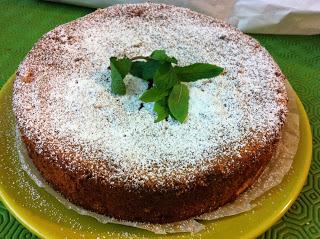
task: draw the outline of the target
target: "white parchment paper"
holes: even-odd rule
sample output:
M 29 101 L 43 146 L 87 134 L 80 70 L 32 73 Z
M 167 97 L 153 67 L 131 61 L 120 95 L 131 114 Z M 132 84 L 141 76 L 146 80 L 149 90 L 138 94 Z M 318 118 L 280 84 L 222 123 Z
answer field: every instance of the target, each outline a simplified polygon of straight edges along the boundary
M 203 214 L 199 217 L 173 223 L 163 224 L 155 224 L 125 221 L 112 218 L 95 213 L 76 206 L 68 201 L 61 195 L 51 188 L 45 181 L 32 163 L 17 131 L 17 148 L 19 153 L 19 157 L 22 167 L 38 186 L 43 188 L 50 194 L 56 198 L 67 208 L 75 211 L 82 215 L 87 215 L 95 218 L 102 223 L 115 223 L 139 228 L 151 231 L 157 234 L 162 234 L 184 232 L 198 232 L 205 228 L 204 225 L 197 221 L 197 219 L 206 220 L 215 220 L 224 217 L 238 214 L 250 210 L 256 206 L 256 205 L 251 202 L 257 198 L 282 182 L 283 177 L 286 175 L 290 168 L 297 150 L 300 136 L 299 133 L 299 116 L 295 99 L 295 94 L 290 85 L 286 83 L 289 101 L 289 113 L 287 117 L 287 122 L 284 128 L 282 137 L 279 143 L 278 149 L 265 170 L 253 186 L 239 196 L 235 201 L 224 206 L 213 212 Z

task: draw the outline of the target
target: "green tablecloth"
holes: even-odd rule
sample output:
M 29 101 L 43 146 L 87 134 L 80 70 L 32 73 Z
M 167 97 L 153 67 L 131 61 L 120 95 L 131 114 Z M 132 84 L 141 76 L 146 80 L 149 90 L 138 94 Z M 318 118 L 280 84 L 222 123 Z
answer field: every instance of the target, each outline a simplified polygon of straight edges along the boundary
M 264 35 L 252 35 L 258 40 L 267 48 L 281 68 L 302 101 L 308 114 L 313 132 L 313 160 L 306 184 L 298 199 L 282 219 L 269 230 L 260 238 L 320 238 L 320 124 L 320 35 L 314 36 L 286 36 Z M 0 88 L 16 69 L 19 63 L 41 35 L 58 25 L 69 21 L 92 11 L 93 10 L 77 7 L 32 0 L 23 1 L 13 0 L 0 0 Z M 0 238 L 36 238 L 14 219 L 14 218 L 0 202 Z

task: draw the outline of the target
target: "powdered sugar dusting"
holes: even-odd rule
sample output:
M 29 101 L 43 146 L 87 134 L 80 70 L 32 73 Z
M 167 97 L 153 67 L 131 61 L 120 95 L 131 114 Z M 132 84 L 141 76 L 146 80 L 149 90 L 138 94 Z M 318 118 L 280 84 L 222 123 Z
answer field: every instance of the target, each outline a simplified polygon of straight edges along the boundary
M 284 77 L 268 53 L 254 40 L 216 20 L 197 14 L 185 9 L 162 5 L 144 4 L 142 5 L 119 5 L 98 11 L 83 18 L 57 28 L 47 34 L 40 40 L 20 66 L 15 84 L 14 107 L 19 127 L 26 137 L 35 141 L 38 153 L 45 149 L 62 154 L 70 160 L 70 170 L 76 170 L 74 161 L 84 161 L 91 165 L 95 162 L 103 162 L 94 173 L 102 175 L 111 182 L 125 181 L 129 185 L 143 185 L 151 183 L 159 186 L 175 181 L 193 181 L 196 172 L 204 172 L 224 159 L 227 172 L 229 164 L 238 164 L 237 158 L 246 153 L 246 148 L 251 144 L 263 146 L 277 137 L 284 122 L 287 109 L 287 99 L 283 81 Z M 200 81 L 188 84 L 190 90 L 189 115 L 186 123 L 181 124 L 171 119 L 154 124 L 153 103 L 145 103 L 141 109 L 139 97 L 147 87 L 146 83 L 136 77 L 126 77 L 127 91 L 126 96 L 114 96 L 110 90 L 110 82 L 109 57 L 114 56 L 125 56 L 149 55 L 154 49 L 165 49 L 169 55 L 176 57 L 180 66 L 198 62 L 206 62 L 225 67 L 225 73 L 213 79 Z

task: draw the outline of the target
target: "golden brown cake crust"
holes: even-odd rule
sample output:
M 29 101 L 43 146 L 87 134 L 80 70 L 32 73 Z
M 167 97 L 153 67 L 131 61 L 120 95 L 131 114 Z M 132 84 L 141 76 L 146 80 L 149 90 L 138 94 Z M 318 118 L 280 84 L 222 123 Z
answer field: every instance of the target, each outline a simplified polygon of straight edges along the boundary
M 97 11 L 85 17 L 57 28 L 47 34 L 39 41 L 20 65 L 14 87 L 14 110 L 23 141 L 33 162 L 48 183 L 73 203 L 95 212 L 123 220 L 162 223 L 184 220 L 213 210 L 233 200 L 253 183 L 262 172 L 276 149 L 287 110 L 287 97 L 284 85 L 285 78 L 271 57 L 259 43 L 222 22 L 182 8 L 155 4 L 140 4 L 136 5 L 119 5 Z M 165 49 L 183 65 L 201 61 L 224 66 L 226 73 L 213 80 L 203 81 L 190 85 L 190 109 L 188 122 L 181 125 L 171 119 L 167 122 L 153 124 L 152 106 L 147 104 L 140 110 L 139 96 L 145 87 L 144 83 L 134 79 L 137 85 L 129 85 L 129 96 L 117 97 L 110 93 L 110 76 L 108 58 L 112 56 L 135 55 L 144 55 L 156 49 Z

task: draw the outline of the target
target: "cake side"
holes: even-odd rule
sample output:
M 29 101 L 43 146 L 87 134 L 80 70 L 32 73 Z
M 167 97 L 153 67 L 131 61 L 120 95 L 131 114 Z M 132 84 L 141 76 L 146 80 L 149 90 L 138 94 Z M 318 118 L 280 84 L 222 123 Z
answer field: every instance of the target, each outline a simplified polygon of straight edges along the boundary
M 242 158 L 243 162 L 236 167 L 228 170 L 233 173 L 227 173 L 224 171 L 225 165 L 214 165 L 210 173 L 195 175 L 196 180 L 191 184 L 186 185 L 185 182 L 180 185 L 168 185 L 162 190 L 156 190 L 149 184 L 149 188 L 143 187 L 128 189 L 124 183 L 115 185 L 101 177 L 94 176 L 91 170 L 95 171 L 99 169 L 99 163 L 91 164 L 87 161 L 77 165 L 80 169 L 71 171 L 68 168 L 69 161 L 65 161 L 64 155 L 56 155 L 56 160 L 52 160 L 51 150 L 47 153 L 45 149 L 41 155 L 37 154 L 33 143 L 29 141 L 26 137 L 22 136 L 22 139 L 26 146 L 30 157 L 37 168 L 43 177 L 53 188 L 64 196 L 71 202 L 88 210 L 121 220 L 156 223 L 167 223 L 189 219 L 214 210 L 236 199 L 238 195 L 251 186 L 260 175 L 270 160 L 276 149 L 278 140 L 266 147 L 260 150 L 258 155 L 248 155 Z M 102 167 L 106 166 L 101 161 Z
M 284 86 L 284 76 L 269 54 L 256 41 L 220 21 L 177 7 L 153 4 L 120 5 L 97 11 L 83 18 L 61 26 L 48 33 L 36 44 L 19 68 L 14 88 L 14 108 L 18 125 L 32 160 L 46 180 L 72 202 L 87 209 L 120 219 L 155 222 L 161 223 L 181 220 L 213 210 L 231 200 L 253 183 L 255 178 L 261 173 L 274 152 L 284 122 L 287 109 L 287 98 Z M 165 49 L 184 65 L 196 62 L 206 62 L 223 66 L 226 70 L 225 74 L 217 79 L 202 81 L 190 84 L 190 115 L 186 123 L 181 125 L 170 119 L 158 124 L 153 124 L 152 104 L 144 104 L 142 108 L 138 98 L 147 85 L 138 79 L 127 79 L 129 95 L 121 98 L 110 93 L 110 75 L 108 60 L 110 56 L 123 56 L 146 55 L 156 49 Z

